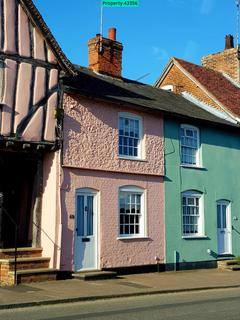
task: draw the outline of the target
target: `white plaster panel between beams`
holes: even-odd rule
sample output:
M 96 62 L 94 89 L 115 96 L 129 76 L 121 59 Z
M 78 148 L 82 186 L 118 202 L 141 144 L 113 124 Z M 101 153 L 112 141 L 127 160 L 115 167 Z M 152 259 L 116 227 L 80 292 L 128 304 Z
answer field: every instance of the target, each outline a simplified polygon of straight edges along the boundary
M 14 53 L 16 53 L 16 44 L 15 37 L 16 39 L 15 23 L 16 1 L 14 0 L 4 0 L 4 39 L 5 37 L 4 50 L 5 52 Z
M 33 105 L 35 105 L 40 102 L 40 100 L 44 98 L 46 94 L 46 69 L 41 67 L 37 67 L 36 70 L 35 76 L 34 91 L 33 101 Z
M 36 112 L 25 129 L 22 135 L 22 139 L 25 141 L 41 141 L 42 139 L 43 120 L 43 107 L 40 107 Z
M 5 64 L 4 69 L 4 91 L 2 103 L 3 103 L 2 115 L 1 134 L 4 135 L 9 135 L 11 131 L 11 121 L 13 109 L 14 99 L 14 93 L 16 80 L 17 64 L 14 60 L 6 59 L 4 63 Z
M 44 40 L 42 36 L 36 28 L 33 29 L 34 48 L 34 58 L 37 59 L 45 61 L 45 55 L 44 44 Z
M 44 140 L 53 142 L 54 140 L 55 142 L 55 125 L 56 123 L 55 114 L 58 102 L 58 93 L 56 92 L 52 94 L 48 101 L 47 110 L 46 120 L 44 136 Z
M 58 70 L 56 69 L 52 69 L 50 72 L 49 84 L 49 88 L 50 90 L 57 86 L 58 82 Z
M 2 52 L 2 48 L 3 49 L 1 44 L 2 44 L 3 35 L 2 28 L 0 28 L 0 49 Z M 2 24 L 4 19 L 3 16 L 3 12 L 0 12 L 0 26 L 4 25 Z M 0 6 L 2 9 L 2 6 L 3 0 L 0 0 Z
M 53 64 L 57 64 L 57 61 L 55 56 L 50 48 L 48 48 L 48 62 Z
M 19 70 L 17 84 L 16 98 L 15 115 L 14 132 L 16 132 L 17 127 L 23 118 L 28 114 L 30 101 L 31 92 L 32 70 L 32 65 L 27 63 L 21 63 L 19 67 Z
M 18 38 L 19 53 L 20 55 L 25 57 L 29 57 L 31 56 L 30 43 L 30 35 L 29 24 L 29 20 L 26 14 L 22 8 L 20 4 L 19 6 L 18 11 L 18 16 L 19 22 L 18 20 L 19 26 L 19 40 Z

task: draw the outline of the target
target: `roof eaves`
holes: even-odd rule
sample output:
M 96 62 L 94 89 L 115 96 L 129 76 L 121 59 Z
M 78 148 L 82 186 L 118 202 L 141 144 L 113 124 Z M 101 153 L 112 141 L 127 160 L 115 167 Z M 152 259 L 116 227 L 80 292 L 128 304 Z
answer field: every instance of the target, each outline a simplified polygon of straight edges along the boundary
M 180 59 L 174 59 L 176 63 L 176 66 L 192 81 L 207 94 L 209 98 L 210 98 L 217 104 L 231 117 L 235 119 L 239 122 L 240 122 L 240 120 L 238 116 L 233 112 L 229 111 L 229 109 L 227 108 L 210 92 L 209 91 L 204 85 L 195 78 L 193 74 L 192 74 L 187 70 L 184 67 L 179 60 Z
M 97 101 L 101 101 L 110 102 L 115 104 L 119 106 L 122 106 L 134 108 L 136 110 L 140 110 L 149 113 L 157 113 L 163 115 L 171 116 L 184 119 L 187 119 L 198 122 L 204 122 L 210 124 L 217 124 L 234 127 L 240 127 L 235 124 L 231 123 L 228 121 L 220 118 L 216 116 L 214 116 L 215 120 L 204 119 L 202 118 L 198 118 L 198 117 L 197 113 L 196 116 L 191 115 L 191 116 L 180 113 L 175 112 L 173 111 L 169 111 L 158 108 L 152 107 L 147 107 L 139 104 L 132 103 L 128 101 L 122 101 L 117 99 L 110 96 L 103 96 L 101 97 L 97 95 L 94 95 L 94 93 L 89 94 L 89 93 L 82 90 L 77 89 L 73 87 L 64 85 L 64 92 L 67 93 L 74 94 L 87 98 L 93 99 Z M 189 103 L 194 103 L 189 101 Z M 156 90 L 158 90 L 157 87 Z

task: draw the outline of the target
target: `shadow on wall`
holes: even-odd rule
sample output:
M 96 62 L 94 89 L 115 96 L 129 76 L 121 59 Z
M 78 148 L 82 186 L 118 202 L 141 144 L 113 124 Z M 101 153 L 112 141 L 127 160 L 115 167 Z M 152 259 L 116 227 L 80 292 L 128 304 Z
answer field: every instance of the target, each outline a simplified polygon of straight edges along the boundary
M 74 261 L 73 262 L 74 256 L 74 239 L 73 234 L 75 227 L 75 212 L 68 213 L 66 205 L 66 194 L 70 191 L 70 187 L 69 187 L 71 179 L 70 172 L 67 170 L 63 170 L 63 180 L 61 188 L 61 205 L 62 211 L 61 209 L 62 233 L 61 254 L 60 267 L 62 270 L 67 271 L 72 270 Z M 73 230 L 69 228 L 69 221 L 68 214 L 73 214 L 74 218 L 73 217 L 74 228 Z M 74 211 L 75 209 L 75 199 L 73 199 L 74 207 Z

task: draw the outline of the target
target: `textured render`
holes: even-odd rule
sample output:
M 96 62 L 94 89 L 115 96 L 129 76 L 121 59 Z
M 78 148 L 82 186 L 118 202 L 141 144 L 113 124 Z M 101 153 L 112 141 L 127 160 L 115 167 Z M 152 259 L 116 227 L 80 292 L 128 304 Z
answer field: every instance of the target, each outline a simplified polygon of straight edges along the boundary
M 215 128 L 199 126 L 201 141 L 201 147 L 202 169 L 188 168 L 180 166 L 179 134 L 181 122 L 165 119 L 164 123 L 165 143 L 165 158 L 166 178 L 164 186 L 165 188 L 165 210 L 166 242 L 166 263 L 174 263 L 175 257 L 174 251 L 178 251 L 178 262 L 210 261 L 215 260 L 218 252 L 217 233 L 217 217 L 216 202 L 222 199 L 230 201 L 231 205 L 232 243 L 233 254 L 239 257 L 240 253 L 239 241 L 240 243 L 240 228 L 239 223 L 240 219 L 239 206 L 240 174 L 240 166 L 239 162 L 240 152 L 240 147 L 239 134 L 225 130 L 226 131 Z M 203 193 L 205 238 L 185 239 L 182 238 L 182 222 L 181 193 L 188 190 L 195 190 Z M 213 254 L 207 253 L 209 248 Z M 185 124 L 192 124 L 183 120 Z
M 64 109 L 65 113 L 64 124 L 64 137 L 63 160 L 63 164 L 70 167 L 121 172 L 134 173 L 152 175 L 164 175 L 163 145 L 163 125 L 161 117 L 150 115 L 145 115 L 123 107 L 121 108 L 104 103 L 99 103 L 89 100 L 83 98 L 75 99 L 69 96 L 65 95 L 64 100 Z M 142 116 L 144 137 L 143 142 L 143 147 L 145 155 L 143 161 L 119 159 L 118 154 L 118 112 L 130 112 Z
M 74 219 L 70 219 L 70 215 L 74 215 L 76 211 L 75 204 L 75 193 L 77 188 L 92 188 L 99 191 L 99 201 L 98 224 L 99 234 L 98 238 L 99 250 L 99 268 L 104 268 L 134 266 L 156 263 L 155 256 L 159 257 L 161 262 L 164 262 L 164 220 L 163 213 L 164 209 L 163 182 L 163 177 L 123 174 L 98 171 L 71 169 L 64 168 L 64 173 L 62 179 L 61 195 L 62 203 L 62 219 L 63 229 L 62 242 L 61 265 L 61 270 L 72 270 L 74 265 L 74 255 L 73 251 L 75 223 Z M 133 239 L 129 240 L 118 240 L 118 198 L 119 186 L 131 185 L 143 188 L 146 192 L 146 215 L 147 223 L 146 238 Z
M 185 75 L 183 71 L 179 69 L 176 65 L 173 65 L 164 79 L 161 83 L 160 87 L 162 88 L 163 86 L 168 85 L 173 85 L 174 92 L 179 94 L 180 93 L 186 91 L 190 93 L 196 97 L 200 100 L 216 108 L 221 110 L 221 109 L 215 101 L 211 98 L 195 83 L 189 77 Z

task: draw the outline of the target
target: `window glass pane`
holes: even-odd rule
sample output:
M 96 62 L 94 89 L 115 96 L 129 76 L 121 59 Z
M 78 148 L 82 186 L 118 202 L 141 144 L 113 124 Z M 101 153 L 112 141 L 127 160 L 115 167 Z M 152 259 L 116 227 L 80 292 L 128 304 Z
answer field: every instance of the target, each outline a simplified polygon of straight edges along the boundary
M 77 236 L 84 236 L 84 196 L 79 196 L 78 194 L 77 199 Z
M 119 201 L 120 205 L 120 234 L 123 235 L 130 235 L 139 234 L 139 226 L 141 214 L 141 196 L 143 195 L 135 192 L 121 192 Z
M 120 234 L 123 234 L 123 225 L 120 225 Z
M 182 210 L 183 220 L 182 218 L 183 224 L 183 235 L 195 235 L 199 233 L 199 197 L 197 196 L 189 196 L 183 195 L 182 200 Z
M 119 124 L 119 155 L 133 156 L 136 157 L 138 156 L 138 151 L 140 140 L 139 124 L 139 120 L 135 119 L 127 118 L 120 117 Z
M 185 164 L 197 165 L 197 159 L 198 141 L 198 134 L 196 129 L 192 129 L 188 128 L 184 129 L 185 128 L 181 128 L 181 162 Z
M 222 206 L 222 228 L 226 228 L 226 206 L 224 203 Z
M 217 227 L 220 228 L 221 228 L 221 206 L 219 203 L 217 206 Z
M 94 215 L 93 210 L 93 196 L 87 196 L 87 236 L 89 236 L 93 235 L 93 213 Z

